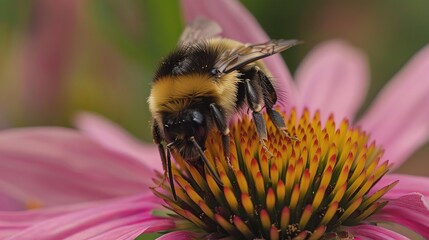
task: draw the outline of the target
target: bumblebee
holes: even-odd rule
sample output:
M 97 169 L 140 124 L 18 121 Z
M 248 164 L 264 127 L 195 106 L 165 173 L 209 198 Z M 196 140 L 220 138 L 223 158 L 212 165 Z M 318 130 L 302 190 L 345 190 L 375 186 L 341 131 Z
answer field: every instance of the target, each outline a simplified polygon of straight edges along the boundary
M 204 154 L 206 140 L 209 132 L 217 129 L 220 133 L 225 157 L 229 159 L 230 151 L 229 147 L 230 139 L 228 124 L 231 117 L 245 107 L 251 110 L 257 133 L 262 143 L 267 139 L 266 125 L 261 110 L 265 107 L 270 119 L 279 130 L 286 132 L 286 126 L 282 117 L 273 107 L 277 100 L 277 96 L 272 78 L 261 60 L 266 57 L 283 51 L 298 44 L 298 40 L 273 40 L 260 44 L 246 44 L 230 39 L 220 38 L 221 29 L 219 25 L 212 21 L 202 18 L 198 18 L 185 28 L 180 38 L 177 48 L 161 62 L 155 74 L 148 102 L 153 119 L 152 124 L 152 132 L 154 141 L 158 146 L 164 169 L 164 181 L 168 177 L 170 182 L 172 194 L 176 200 L 171 165 L 171 152 L 175 150 L 187 163 L 196 165 L 200 171 L 206 166 L 213 177 L 221 186 L 221 181 L 208 161 Z

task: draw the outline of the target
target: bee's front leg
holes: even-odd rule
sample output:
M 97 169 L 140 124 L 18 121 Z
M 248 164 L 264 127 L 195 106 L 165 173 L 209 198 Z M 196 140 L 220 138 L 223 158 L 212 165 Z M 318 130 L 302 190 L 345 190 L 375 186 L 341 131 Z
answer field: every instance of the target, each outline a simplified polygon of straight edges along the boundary
M 174 200 L 177 200 L 177 196 L 175 191 L 174 182 L 172 171 L 171 160 L 171 144 L 167 144 L 167 154 L 166 152 L 163 143 L 163 139 L 161 136 L 160 130 L 156 122 L 157 121 L 153 121 L 152 126 L 152 133 L 155 144 L 157 144 L 163 167 L 164 173 L 163 177 L 161 181 L 157 187 L 159 187 L 163 185 L 166 180 L 168 174 L 168 176 L 171 190 Z
M 220 109 L 215 103 L 211 103 L 213 104 L 210 104 L 210 111 L 218 130 L 221 132 L 222 136 L 222 143 L 224 155 L 230 168 L 233 169 L 230 159 L 230 131 L 228 127 L 227 119 L 226 117 Z

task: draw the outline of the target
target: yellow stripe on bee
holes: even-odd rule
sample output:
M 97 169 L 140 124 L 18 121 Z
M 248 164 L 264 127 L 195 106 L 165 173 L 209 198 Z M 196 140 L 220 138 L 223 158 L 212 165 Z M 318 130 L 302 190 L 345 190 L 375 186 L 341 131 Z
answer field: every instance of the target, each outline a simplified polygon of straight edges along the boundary
M 152 88 L 148 102 L 151 113 L 156 116 L 157 113 L 165 111 L 168 112 L 174 112 L 182 110 L 186 108 L 196 99 L 202 97 L 213 97 L 218 105 L 222 106 L 228 115 L 232 114 L 235 110 L 235 106 L 237 90 L 237 84 L 240 80 L 237 71 L 234 71 L 214 80 L 212 76 L 203 74 L 193 74 L 181 76 L 168 76 L 158 79 L 153 83 Z

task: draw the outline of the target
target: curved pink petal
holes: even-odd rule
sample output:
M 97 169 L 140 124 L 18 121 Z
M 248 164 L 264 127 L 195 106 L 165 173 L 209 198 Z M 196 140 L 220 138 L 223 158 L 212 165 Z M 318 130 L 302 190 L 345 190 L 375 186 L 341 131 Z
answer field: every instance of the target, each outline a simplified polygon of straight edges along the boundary
M 369 77 L 367 61 L 365 56 L 362 52 L 339 40 L 332 40 L 319 45 L 308 54 L 297 70 L 295 77 L 298 87 L 303 105 L 313 111 L 317 109 L 321 110 L 321 119 L 326 120 L 332 112 L 334 113 L 336 122 L 340 122 L 344 118 L 352 120 L 363 101 L 368 87 Z
M 124 198 L 113 201 L 107 204 L 103 204 L 90 208 L 61 215 L 35 224 L 21 232 L 10 237 L 10 239 L 83 239 L 87 239 L 99 237 L 106 237 L 103 239 L 116 239 L 115 237 L 126 239 L 132 239 L 136 237 L 144 231 L 149 231 L 152 227 L 153 231 L 168 230 L 174 227 L 175 225 L 171 218 L 165 218 L 152 216 L 151 212 L 155 209 L 162 207 L 158 199 L 152 195 L 145 194 L 133 197 Z
M 91 113 L 79 113 L 75 119 L 75 124 L 78 129 L 88 136 L 104 146 L 119 153 L 128 155 L 140 161 L 145 165 L 153 169 L 162 170 L 162 164 L 157 147 L 153 144 L 147 144 L 141 142 L 126 132 L 118 125 L 98 115 Z M 149 123 L 148 128 L 149 130 Z
M 428 200 L 422 194 L 416 193 L 411 193 L 397 198 L 392 199 L 388 199 L 389 201 L 387 205 L 378 212 L 372 216 L 369 220 L 379 222 L 381 221 L 397 223 L 398 224 L 406 227 L 426 238 L 429 238 L 429 204 Z
M 0 192 L 22 202 L 23 205 L 36 206 L 41 204 L 43 207 L 123 196 L 147 191 L 152 182 L 149 176 L 153 175 L 153 170 L 149 169 L 133 158 L 129 156 L 112 151 L 98 144 L 91 139 L 73 130 L 62 128 L 25 128 L 2 131 L 0 135 Z
M 159 240 L 189 240 L 198 239 L 202 239 L 202 238 L 201 234 L 189 231 L 173 231 L 173 232 L 165 234 L 158 238 L 156 239 Z
M 137 223 L 139 224 L 134 224 L 128 225 L 114 229 L 104 233 L 97 236 L 91 237 L 92 240 L 103 240 L 107 239 L 124 240 L 133 240 L 146 231 L 148 228 L 146 223 Z M 156 221 L 153 222 L 156 224 Z
M 46 120 L 58 116 L 63 107 L 65 79 L 67 80 L 68 72 L 73 54 L 74 38 L 76 35 L 76 27 L 78 20 L 79 3 L 73 1 L 36 1 L 31 9 L 31 24 L 25 33 L 24 43 L 22 57 L 23 62 L 20 70 L 22 77 L 22 83 L 18 84 L 22 87 L 22 104 L 25 108 L 25 113 L 35 121 Z
M 385 158 L 396 164 L 395 167 L 399 166 L 407 157 L 428 140 L 429 134 L 429 83 L 428 79 L 429 73 L 429 46 L 426 46 L 392 79 L 379 95 L 367 113 L 359 122 L 363 129 L 371 133 L 374 138 L 386 149 Z
M 401 174 L 388 174 L 378 181 L 376 185 L 371 190 L 370 194 L 387 185 L 395 181 L 400 180 L 394 187 L 382 197 L 390 202 L 381 211 L 371 218 L 378 221 L 386 221 L 398 223 L 412 229 L 423 236 L 429 236 L 429 232 L 423 233 L 425 229 L 429 229 L 429 201 L 428 203 L 429 195 L 429 178 L 425 177 L 405 175 Z
M 93 240 L 100 239 L 98 240 L 113 239 L 118 240 L 135 239 L 140 235 L 145 232 L 148 228 L 147 224 L 145 223 L 136 223 L 138 224 L 134 224 L 128 225 L 114 229 L 99 235 L 91 238 Z
M 215 21 L 222 27 L 223 31 L 222 35 L 227 38 L 235 39 L 244 43 L 262 43 L 268 41 L 269 38 L 253 16 L 236 0 L 219 0 L 215 1 L 209 0 L 182 0 L 182 8 L 185 20 L 188 23 L 198 16 L 202 16 Z M 284 62 L 279 54 L 263 59 L 276 81 L 277 88 L 280 96 L 286 95 L 278 99 L 280 104 L 287 112 L 290 108 L 298 105 L 298 96 L 291 75 L 285 66 Z
M 53 207 L 33 210 L 21 211 L 0 211 L 0 239 L 3 239 L 9 236 L 16 234 L 33 225 L 39 222 L 55 217 L 68 213 L 78 211 L 78 210 L 91 208 L 108 202 L 108 199 L 103 201 L 94 201 L 82 203 L 75 204 L 71 204 L 63 206 Z
M 20 200 L 15 198 L 15 197 L 8 194 L 6 194 L 2 192 L 0 192 L 0 211 L 5 210 L 13 211 L 18 210 L 24 209 L 26 207 Z M 5 184 L 0 181 L 0 185 L 5 185 Z M 5 187 L 0 187 L 0 189 L 4 188 Z
M 373 240 L 384 239 L 406 240 L 410 239 L 400 234 L 384 228 L 379 226 L 372 225 L 366 224 L 361 224 L 363 225 L 359 225 L 347 228 L 354 236 L 356 239 L 363 240 Z
M 420 176 L 416 176 L 400 174 L 387 174 L 381 178 L 371 190 L 369 194 L 371 194 L 385 186 L 389 185 L 389 184 L 399 180 L 395 187 L 388 192 L 384 196 L 385 198 L 392 199 L 397 198 L 410 193 L 419 193 L 423 195 L 429 199 L 429 178 Z

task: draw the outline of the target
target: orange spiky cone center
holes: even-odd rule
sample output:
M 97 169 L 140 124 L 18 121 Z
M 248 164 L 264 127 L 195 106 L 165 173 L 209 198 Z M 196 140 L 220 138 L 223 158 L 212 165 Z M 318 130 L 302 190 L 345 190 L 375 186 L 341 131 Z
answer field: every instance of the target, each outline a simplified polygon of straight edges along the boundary
M 231 236 L 240 239 L 318 239 L 338 231 L 342 226 L 357 225 L 388 203 L 382 200 L 382 196 L 393 187 L 395 183 L 389 185 L 370 195 L 368 193 L 372 186 L 388 171 L 390 166 L 387 161 L 381 162 L 383 151 L 373 142 L 369 142 L 367 134 L 358 129 L 350 127 L 348 121 L 342 121 L 337 128 L 331 116 L 322 127 L 318 112 L 311 119 L 308 111 L 304 111 L 302 117 L 298 119 L 294 110 L 286 118 L 290 134 L 296 136 L 300 141 L 293 141 L 275 128 L 266 116 L 268 135 L 265 149 L 258 138 L 253 122 L 247 116 L 231 126 L 231 168 L 224 157 L 220 136 L 214 131 L 207 140 L 205 153 L 224 185 L 219 186 L 207 170 L 203 173 L 180 159 L 173 170 L 178 200 L 173 199 L 168 184 L 163 183 L 162 188 L 153 192 L 164 199 L 168 208 L 206 232 L 221 237 Z

